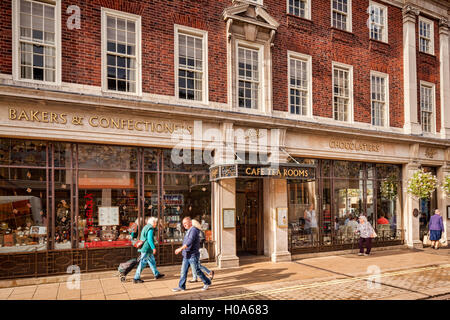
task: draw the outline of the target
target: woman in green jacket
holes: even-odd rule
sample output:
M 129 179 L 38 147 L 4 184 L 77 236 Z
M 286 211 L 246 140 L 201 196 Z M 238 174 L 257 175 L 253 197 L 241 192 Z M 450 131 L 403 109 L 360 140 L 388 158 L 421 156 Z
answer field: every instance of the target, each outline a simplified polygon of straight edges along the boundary
M 136 283 L 140 283 L 144 282 L 140 277 L 141 272 L 145 267 L 148 264 L 154 275 L 155 279 L 159 279 L 165 275 L 159 272 L 156 267 L 156 261 L 153 254 L 156 254 L 156 247 L 153 239 L 157 224 L 158 220 L 156 217 L 150 217 L 147 222 L 147 225 L 143 229 L 141 233 L 140 240 L 144 241 L 144 245 L 137 251 L 141 253 L 140 259 L 133 282 Z

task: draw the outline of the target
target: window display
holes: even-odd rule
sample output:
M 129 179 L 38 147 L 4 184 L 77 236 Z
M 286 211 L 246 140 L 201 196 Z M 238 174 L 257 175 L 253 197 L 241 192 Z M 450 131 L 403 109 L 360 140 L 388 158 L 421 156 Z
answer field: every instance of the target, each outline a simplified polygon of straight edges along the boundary
M 211 192 L 209 178 L 209 166 L 202 161 L 203 152 L 178 152 L 179 157 L 190 156 L 190 161 L 179 165 L 172 157 L 172 149 L 164 149 L 57 142 L 46 142 L 6 139 L 0 139 L 0 252 L 16 252 L 34 250 L 61 250 L 79 248 L 130 246 L 145 223 L 145 219 L 137 218 L 155 216 L 160 218 L 157 243 L 181 242 L 185 232 L 181 220 L 188 215 L 200 222 L 208 240 L 212 240 L 211 221 Z M 133 231 L 129 227 L 135 223 L 140 226 Z
M 0 139 L 0 186 L 0 253 L 33 251 L 38 250 L 46 250 L 47 246 L 47 177 L 45 168 L 38 168 L 46 163 L 46 144 L 43 142 Z

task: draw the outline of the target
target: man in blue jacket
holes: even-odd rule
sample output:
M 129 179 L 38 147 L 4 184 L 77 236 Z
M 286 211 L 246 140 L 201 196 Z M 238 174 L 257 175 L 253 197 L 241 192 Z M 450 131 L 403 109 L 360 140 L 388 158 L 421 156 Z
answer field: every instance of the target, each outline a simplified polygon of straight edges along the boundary
M 157 225 L 158 219 L 154 217 L 149 217 L 147 224 L 143 229 L 141 233 L 140 240 L 145 241 L 141 248 L 137 251 L 141 253 L 139 264 L 135 274 L 133 282 L 136 283 L 140 283 L 144 282 L 140 277 L 141 272 L 145 267 L 148 264 L 152 271 L 155 279 L 159 279 L 165 275 L 160 273 L 159 272 L 156 267 L 156 262 L 154 256 L 156 253 L 156 247 L 153 239 L 155 230 Z
M 199 230 L 192 225 L 192 221 L 190 217 L 185 217 L 183 220 L 183 226 L 187 231 L 183 243 L 182 247 L 175 250 L 175 254 L 182 252 L 183 258 L 181 269 L 181 273 L 180 277 L 179 286 L 171 290 L 176 291 L 184 291 L 186 288 L 186 284 L 187 274 L 190 266 L 195 266 L 197 275 L 202 281 L 204 284 L 202 290 L 207 290 L 211 284 L 211 280 L 203 273 L 199 267 L 199 249 L 200 245 Z

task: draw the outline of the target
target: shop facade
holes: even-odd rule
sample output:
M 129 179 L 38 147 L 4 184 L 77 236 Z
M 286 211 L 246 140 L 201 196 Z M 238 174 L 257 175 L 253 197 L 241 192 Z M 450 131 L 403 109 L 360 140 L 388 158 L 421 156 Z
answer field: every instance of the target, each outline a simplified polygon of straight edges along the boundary
M 142 229 L 144 218 L 155 216 L 162 221 L 157 234 L 158 250 L 156 257 L 158 265 L 180 264 L 181 257 L 173 254 L 185 234 L 180 222 L 186 215 L 199 220 L 206 234 L 210 261 L 223 268 L 239 266 L 241 256 L 268 256 L 273 262 L 290 261 L 296 254 L 347 249 L 357 245 L 351 229 L 352 219 L 364 213 L 378 231 L 377 246 L 406 245 L 412 247 L 420 244 L 420 217 L 413 216 L 413 210 L 422 206 L 445 208 L 449 203 L 443 192 L 437 189 L 434 200 L 427 204 L 421 204 L 406 193 L 406 180 L 421 166 L 434 170 L 440 180 L 448 172 L 449 148 L 438 141 L 411 141 L 398 135 L 387 138 L 384 134 L 362 136 L 356 131 L 326 133 L 322 128 L 298 128 L 289 121 L 278 124 L 269 119 L 264 127 L 238 117 L 223 121 L 219 112 L 209 111 L 198 115 L 188 114 L 163 117 L 156 112 L 130 107 L 90 106 L 73 102 L 70 107 L 57 101 L 47 100 L 43 106 L 31 99 L 3 97 L 1 102 L 0 149 L 2 242 L 0 249 L 0 268 L 3 279 L 66 273 L 71 266 L 77 266 L 81 272 L 115 269 L 120 263 L 136 255 L 128 230 L 130 223 L 138 221 Z M 390 222 L 386 225 L 377 225 L 382 216 Z

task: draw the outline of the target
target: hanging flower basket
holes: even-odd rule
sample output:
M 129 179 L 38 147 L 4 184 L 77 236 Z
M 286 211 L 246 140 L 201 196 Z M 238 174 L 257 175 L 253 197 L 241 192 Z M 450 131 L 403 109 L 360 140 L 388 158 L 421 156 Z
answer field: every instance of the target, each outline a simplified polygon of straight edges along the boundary
M 449 196 L 450 198 L 450 175 L 447 175 L 444 179 L 444 181 L 442 187 L 442 188 L 445 192 L 448 198 Z
M 436 190 L 437 184 L 437 178 L 433 174 L 425 172 L 423 169 L 417 171 L 413 174 L 412 178 L 408 180 L 408 187 L 407 192 L 417 199 L 429 199 L 434 191 Z

